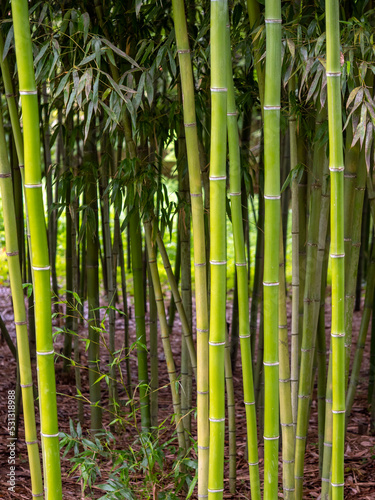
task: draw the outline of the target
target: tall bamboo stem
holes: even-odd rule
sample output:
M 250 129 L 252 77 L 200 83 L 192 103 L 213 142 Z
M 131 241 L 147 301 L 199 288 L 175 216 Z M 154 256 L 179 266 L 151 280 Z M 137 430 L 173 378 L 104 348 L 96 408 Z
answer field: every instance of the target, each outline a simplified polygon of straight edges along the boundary
M 327 81 L 327 94 L 329 133 L 329 155 L 331 182 L 331 247 L 332 269 L 332 322 L 331 329 L 332 361 L 332 379 L 333 395 L 332 410 L 333 418 L 332 477 L 331 482 L 333 500 L 343 499 L 344 487 L 344 447 L 345 425 L 345 272 L 344 227 L 344 168 L 342 144 L 341 97 L 340 78 L 341 74 L 340 51 L 339 4 L 338 0 L 327 0 L 326 5 L 327 59 L 326 67 Z
M 265 241 L 264 264 L 264 376 L 265 383 L 264 410 L 264 499 L 270 500 L 278 497 L 278 455 L 279 433 L 279 355 L 278 351 L 279 281 L 279 242 L 280 220 L 280 99 L 281 77 L 281 2 L 277 0 L 266 0 L 266 11 L 265 15 L 266 29 L 266 58 L 265 81 L 264 114 L 264 140 L 265 186 L 264 190 L 265 206 Z
M 50 272 L 47 237 L 45 223 L 41 176 L 39 120 L 38 100 L 35 80 L 31 39 L 28 12 L 28 2 L 24 0 L 16 0 L 11 3 L 14 28 L 16 52 L 23 117 L 24 137 L 26 202 L 28 208 L 34 284 L 35 304 L 35 316 L 39 377 L 39 389 L 44 470 L 46 474 L 45 478 L 46 498 L 57 500 L 62 497 L 56 394 L 52 332 L 50 289 Z

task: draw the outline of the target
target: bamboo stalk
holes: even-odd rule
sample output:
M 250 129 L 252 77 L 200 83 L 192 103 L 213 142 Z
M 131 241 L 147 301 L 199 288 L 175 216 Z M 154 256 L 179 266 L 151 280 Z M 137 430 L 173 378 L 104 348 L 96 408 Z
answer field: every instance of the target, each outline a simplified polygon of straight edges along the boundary
M 327 81 L 327 96 L 329 131 L 329 153 L 331 184 L 331 247 L 332 269 L 332 323 L 331 327 L 332 363 L 332 416 L 333 420 L 332 459 L 332 500 L 343 499 L 344 489 L 344 448 L 345 426 L 345 283 L 344 214 L 344 169 L 342 145 L 341 98 L 340 78 L 341 74 L 340 51 L 339 4 L 338 0 L 327 0 L 326 5 L 327 59 L 326 67 Z
M 193 230 L 194 261 L 195 271 L 195 284 L 197 339 L 197 423 L 198 445 L 198 495 L 207 495 L 208 481 L 209 440 L 208 401 L 209 380 L 208 371 L 208 324 L 206 246 L 205 229 L 201 181 L 198 137 L 197 132 L 194 93 L 194 85 L 184 4 L 184 0 L 172 0 L 173 16 L 180 69 L 186 143 L 187 149 Z
M 172 396 L 175 418 L 177 434 L 179 446 L 183 453 L 186 454 L 186 446 L 184 430 L 184 424 L 182 419 L 180 398 L 178 390 L 176 370 L 168 332 L 168 327 L 166 317 L 163 297 L 157 265 L 155 250 L 152 241 L 152 230 L 150 220 L 144 223 L 146 241 L 150 268 L 157 307 L 163 347 L 165 355 Z
M 264 399 L 264 499 L 278 498 L 278 456 L 279 434 L 279 361 L 278 345 L 279 287 L 279 242 L 280 220 L 280 99 L 281 77 L 281 2 L 277 0 L 266 0 L 266 11 L 265 15 L 266 29 L 266 51 L 267 49 L 265 76 L 264 119 L 264 147 L 265 179 L 264 183 L 265 213 L 264 289 L 264 378 L 265 384 Z
M 225 411 L 225 396 L 224 373 L 226 333 L 226 184 L 226 143 L 227 129 L 226 125 L 227 101 L 227 79 L 226 72 L 228 55 L 225 33 L 227 14 L 227 4 L 225 0 L 212 1 L 210 10 L 211 20 L 210 40 L 211 44 L 211 111 L 210 194 L 210 289 L 211 294 L 210 311 L 209 356 L 210 434 L 208 500 L 218 500 L 223 498 L 223 494 Z
M 53 348 L 50 291 L 50 270 L 42 191 L 40 153 L 39 115 L 38 102 L 33 63 L 33 58 L 28 13 L 28 2 L 24 0 L 16 0 L 11 3 L 15 38 L 15 42 L 23 118 L 25 165 L 25 177 L 26 199 L 29 217 L 35 300 L 35 315 L 38 367 L 39 371 L 39 389 L 42 437 L 46 495 L 47 500 L 52 499 L 59 500 L 62 496 L 56 395 Z
M 230 163 L 230 193 L 233 231 L 235 251 L 235 257 L 238 297 L 238 310 L 239 318 L 238 333 L 241 349 L 244 395 L 244 401 L 246 413 L 248 456 L 251 490 L 253 500 L 260 499 L 260 488 L 257 439 L 256 414 L 253 378 L 251 348 L 251 339 L 249 317 L 249 301 L 245 242 L 242 218 L 241 193 L 240 151 L 239 147 L 237 115 L 235 100 L 231 57 L 227 58 L 227 84 L 228 88 L 227 99 L 227 115 L 228 143 Z M 228 54 L 231 54 L 229 25 L 227 25 L 227 38 Z
M 22 391 L 25 426 L 25 440 L 27 445 L 33 496 L 43 495 L 43 485 L 36 428 L 33 389 L 33 385 L 27 329 L 26 315 L 18 250 L 17 234 L 14 230 L 16 223 L 11 171 L 7 153 L 7 148 L 3 125 L 2 113 L 0 113 L 0 182 L 6 246 L 9 273 L 13 302 L 14 316 L 17 338 L 17 353 L 18 369 Z

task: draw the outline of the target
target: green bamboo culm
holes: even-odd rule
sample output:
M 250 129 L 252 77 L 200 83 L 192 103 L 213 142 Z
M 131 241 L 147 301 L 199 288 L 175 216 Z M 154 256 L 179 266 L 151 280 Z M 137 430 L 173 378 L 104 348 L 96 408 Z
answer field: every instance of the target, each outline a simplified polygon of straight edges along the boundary
M 230 192 L 233 234 L 234 238 L 236 269 L 238 292 L 239 334 L 242 364 L 244 399 L 246 414 L 248 450 L 248 460 L 252 500 L 261 499 L 260 489 L 256 413 L 253 378 L 249 313 L 249 303 L 247 273 L 246 252 L 242 217 L 240 155 L 237 115 L 235 99 L 231 57 L 227 57 L 227 114 L 228 144 L 230 163 Z M 227 36 L 228 54 L 231 54 L 230 39 L 230 25 L 227 24 Z
M 25 185 L 31 242 L 35 305 L 35 316 L 40 406 L 41 420 L 41 430 L 43 450 L 43 462 L 45 473 L 45 491 L 47 500 L 58 500 L 62 498 L 62 492 L 59 445 L 53 346 L 52 335 L 50 272 L 47 237 L 45 222 L 41 176 L 39 115 L 37 91 L 35 81 L 31 38 L 28 14 L 28 0 L 13 0 L 12 7 L 16 53 L 23 118 L 25 169 Z
M 209 437 L 208 404 L 208 302 L 207 289 L 206 248 L 205 227 L 198 141 L 194 94 L 194 84 L 184 3 L 184 0 L 172 0 L 174 25 L 179 62 L 183 100 L 184 123 L 187 152 L 193 233 L 196 316 L 197 342 L 197 427 L 198 449 L 198 495 L 203 498 L 207 495 L 208 481 Z
M 281 72 L 281 0 L 266 0 L 265 6 L 266 12 L 265 18 L 266 28 L 266 55 L 264 114 L 264 148 L 265 178 L 264 182 L 265 218 L 264 282 L 264 376 L 265 382 L 264 401 L 264 500 L 272 500 L 278 497 L 278 458 L 279 436 L 279 377 L 278 330 L 279 263 L 280 200 L 280 106 Z
M 19 365 L 20 383 L 22 390 L 23 409 L 25 424 L 25 437 L 28 453 L 33 496 L 43 495 L 43 485 L 36 428 L 33 389 L 33 384 L 27 328 L 26 314 L 19 257 L 17 234 L 14 230 L 16 223 L 11 170 L 7 153 L 7 148 L 3 125 L 2 114 L 0 112 L 0 182 L 5 234 L 7 255 L 12 295 L 17 338 L 17 353 Z
M 345 265 L 344 242 L 344 167 L 342 141 L 341 98 L 340 78 L 341 74 L 340 55 L 339 6 L 338 0 L 327 0 L 326 5 L 327 61 L 326 65 L 328 117 L 329 129 L 329 165 L 331 181 L 331 247 L 332 269 L 332 321 L 331 332 L 333 401 L 332 406 L 333 427 L 332 446 L 332 474 L 331 478 L 332 492 L 332 500 L 344 499 L 344 448 L 345 426 Z
M 225 396 L 224 367 L 226 332 L 226 179 L 227 89 L 226 64 L 227 48 L 225 33 L 227 14 L 227 4 L 225 0 L 211 1 L 211 30 L 210 34 L 211 50 L 211 152 L 210 175 L 210 265 L 211 286 L 209 349 L 209 369 L 210 435 L 208 493 L 208 500 L 218 500 L 223 498 L 224 448 L 225 420 Z

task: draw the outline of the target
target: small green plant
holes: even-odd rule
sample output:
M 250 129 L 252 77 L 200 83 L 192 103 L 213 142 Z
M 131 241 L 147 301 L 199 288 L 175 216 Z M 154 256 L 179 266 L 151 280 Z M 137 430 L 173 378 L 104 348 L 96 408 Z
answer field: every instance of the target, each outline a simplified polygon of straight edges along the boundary
M 166 442 L 161 442 L 161 437 L 167 430 L 167 421 L 163 422 L 152 434 L 144 433 L 139 434 L 125 450 L 117 449 L 115 439 L 112 433 L 105 431 L 98 433 L 92 438 L 88 438 L 83 435 L 81 426 L 78 422 L 76 429 L 72 420 L 70 420 L 70 434 L 60 432 L 60 449 L 65 448 L 64 457 L 73 452 L 69 459 L 72 465 L 69 475 L 76 474 L 82 490 L 82 496 L 94 487 L 102 490 L 104 494 L 99 500 L 137 499 L 141 493 L 143 499 L 176 500 L 182 496 L 187 499 L 191 497 L 197 481 L 197 461 L 189 456 L 191 450 L 197 446 L 194 440 L 187 456 L 174 460 L 172 464 L 168 463 L 170 456 L 177 456 L 177 451 L 175 443 L 176 439 L 175 435 Z M 104 471 L 104 467 L 109 461 L 112 465 L 109 471 Z

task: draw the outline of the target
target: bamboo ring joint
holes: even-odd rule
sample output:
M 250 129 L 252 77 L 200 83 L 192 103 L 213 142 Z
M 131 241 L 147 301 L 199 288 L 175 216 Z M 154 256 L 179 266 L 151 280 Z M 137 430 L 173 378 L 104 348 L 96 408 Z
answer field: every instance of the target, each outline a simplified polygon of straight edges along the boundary
M 52 438 L 59 437 L 59 433 L 53 434 L 47 434 L 41 433 L 42 437 L 47 438 Z
M 329 167 L 329 170 L 332 172 L 340 172 L 344 171 L 344 167 L 342 166 L 340 167 Z
M 15 256 L 19 255 L 19 252 L 17 251 L 13 251 L 15 252 L 6 252 L 6 254 L 8 257 Z
M 196 126 L 196 122 L 191 122 L 193 123 L 184 123 L 184 126 L 185 128 L 194 127 Z
M 329 77 L 337 77 L 341 76 L 341 72 L 326 72 L 326 76 Z
M 42 183 L 38 183 L 40 184 L 24 184 L 24 187 L 27 188 L 40 188 L 42 187 Z
M 10 173 L 1 173 L 0 176 L 0 178 L 9 178 L 13 175 Z
M 224 176 L 210 176 L 209 179 L 211 181 L 215 181 L 226 180 L 226 175 Z
M 197 328 L 197 332 L 204 333 L 209 332 L 209 329 L 201 329 Z
M 251 466 L 258 466 L 259 465 L 259 461 L 253 463 L 252 462 L 248 462 L 248 465 Z
M 235 266 L 240 267 L 245 267 L 247 265 L 245 261 L 244 263 L 235 263 Z
M 36 440 L 34 441 L 25 441 L 25 444 L 28 445 L 38 444 L 38 441 Z
M 207 491 L 210 493 L 220 493 L 224 491 L 224 489 L 208 489 Z M 218 1 L 216 0 L 210 0 L 213 1 Z
M 209 345 L 214 346 L 220 346 L 225 345 L 226 342 L 215 342 L 209 341 Z
M 15 325 L 25 325 L 28 323 L 26 321 L 22 321 L 18 322 L 15 321 Z
M 241 192 L 237 192 L 235 193 L 229 193 L 230 196 L 241 196 Z
M 281 195 L 264 195 L 264 198 L 270 200 L 277 200 L 281 198 Z
M 39 267 L 37 266 L 32 266 L 32 269 L 35 271 L 43 271 L 50 270 L 50 266 Z
M 37 355 L 48 355 L 55 354 L 54 350 L 46 352 L 41 352 L 37 351 Z
M 29 91 L 25 90 L 21 90 L 19 91 L 20 95 L 37 95 L 37 90 L 31 90 Z
M 263 365 L 266 366 L 278 366 L 279 364 L 279 362 L 267 362 L 263 361 Z
M 218 93 L 227 92 L 227 88 L 223 87 L 224 88 L 216 87 L 212 87 L 210 88 L 211 92 L 216 92 Z
M 278 106 L 265 105 L 264 107 L 263 105 L 263 109 L 266 111 L 271 110 L 280 110 L 281 108 L 282 107 L 278 105 Z
M 249 335 L 243 335 L 241 336 L 240 334 L 239 338 L 242 339 L 246 339 L 251 337 L 251 334 L 247 334 Z
M 227 261 L 218 261 L 210 260 L 210 264 L 213 265 L 226 265 L 227 263 Z
M 331 483 L 331 486 L 334 487 L 342 487 L 346 484 L 344 483 Z
M 346 413 L 346 410 L 332 410 L 332 413 L 337 414 L 341 414 Z
M 36 494 L 32 493 L 32 497 L 36 498 L 37 497 L 43 497 L 44 495 L 44 493 Z
M 28 388 L 33 386 L 33 383 L 29 383 L 31 384 L 20 384 L 20 387 L 23 388 Z
M 255 401 L 253 402 L 248 402 L 244 401 L 245 406 L 246 405 L 250 405 L 248 406 L 252 405 L 255 405 Z
M 181 49 L 177 50 L 177 53 L 181 54 L 190 53 L 190 49 Z
M 278 286 L 279 284 L 279 282 L 263 282 L 263 285 L 266 286 Z
M 219 419 L 211 418 L 210 416 L 209 420 L 210 422 L 214 422 L 218 423 L 226 421 L 225 420 L 225 418 Z
M 265 23 L 268 24 L 280 24 L 282 23 L 282 19 L 265 19 Z
M 264 440 L 272 441 L 274 440 L 278 440 L 279 438 L 279 436 L 271 437 L 269 437 L 263 436 Z

